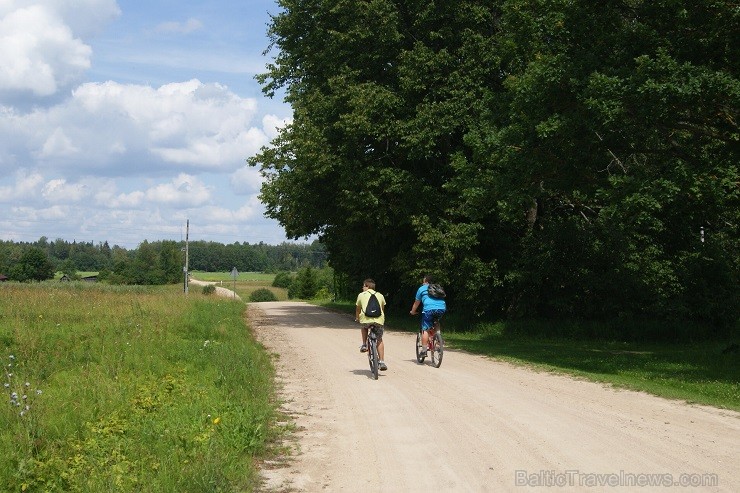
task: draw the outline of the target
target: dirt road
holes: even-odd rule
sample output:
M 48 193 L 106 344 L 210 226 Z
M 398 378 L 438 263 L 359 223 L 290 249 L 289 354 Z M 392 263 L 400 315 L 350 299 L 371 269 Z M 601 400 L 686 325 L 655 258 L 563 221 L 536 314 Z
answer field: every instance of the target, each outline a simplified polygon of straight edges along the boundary
M 298 302 L 250 303 L 250 320 L 260 340 L 275 354 L 285 411 L 293 415 L 297 427 L 293 457 L 284 464 L 266 464 L 263 469 L 264 491 L 438 492 L 541 491 L 740 491 L 740 413 L 692 405 L 528 369 L 453 350 L 446 351 L 441 369 L 415 362 L 413 334 L 388 331 L 385 336 L 387 369 L 377 381 L 371 379 L 366 356 L 359 352 L 360 330 L 350 317 Z
M 189 284 L 193 286 L 201 287 L 209 285 L 214 285 L 216 294 L 219 296 L 233 298 L 241 300 L 241 299 L 233 290 L 222 287 L 223 282 L 203 281 L 191 278 L 190 277 Z

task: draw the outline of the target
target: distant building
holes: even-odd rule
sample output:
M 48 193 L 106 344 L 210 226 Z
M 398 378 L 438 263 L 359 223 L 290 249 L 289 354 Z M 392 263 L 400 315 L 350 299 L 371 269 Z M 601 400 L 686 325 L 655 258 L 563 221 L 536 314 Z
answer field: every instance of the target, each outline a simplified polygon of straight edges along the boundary
M 8 281 L 8 277 L 6 275 L 2 274 L 0 274 L 0 282 L 4 282 Z
M 82 281 L 87 282 L 97 282 L 98 280 L 98 276 L 96 275 L 92 275 L 90 276 L 82 277 Z
M 60 279 L 60 282 L 67 282 L 71 281 L 71 279 L 68 275 L 64 274 Z

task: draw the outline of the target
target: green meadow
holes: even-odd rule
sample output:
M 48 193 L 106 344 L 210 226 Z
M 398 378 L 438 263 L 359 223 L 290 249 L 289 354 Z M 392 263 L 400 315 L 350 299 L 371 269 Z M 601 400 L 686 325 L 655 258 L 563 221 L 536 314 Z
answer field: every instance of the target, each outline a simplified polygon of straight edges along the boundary
M 215 282 L 220 286 L 235 291 L 244 301 L 248 301 L 251 294 L 258 289 L 268 289 L 275 294 L 276 298 L 280 301 L 288 300 L 287 289 L 275 287 L 271 285 L 275 275 L 271 274 L 252 272 L 240 272 L 234 280 L 229 272 L 207 272 L 191 271 L 191 277 L 200 281 Z M 197 286 L 192 286 L 188 289 L 203 289 Z
M 0 359 L 5 367 L 3 403 L 0 407 L 0 491 L 103 491 L 182 492 L 252 491 L 258 482 L 256 463 L 270 453 L 270 443 L 281 430 L 276 424 L 276 405 L 273 393 L 273 369 L 269 356 L 253 338 L 244 320 L 245 304 L 196 292 L 184 297 L 181 286 L 153 287 L 119 287 L 78 282 L 36 284 L 0 283 Z

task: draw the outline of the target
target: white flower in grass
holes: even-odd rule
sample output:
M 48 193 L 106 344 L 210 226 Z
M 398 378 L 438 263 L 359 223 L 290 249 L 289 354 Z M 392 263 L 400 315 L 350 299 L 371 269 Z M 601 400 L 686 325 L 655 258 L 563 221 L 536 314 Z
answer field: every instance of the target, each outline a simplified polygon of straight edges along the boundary
M 41 395 L 42 393 L 43 392 L 39 389 L 37 389 L 36 392 L 37 395 Z

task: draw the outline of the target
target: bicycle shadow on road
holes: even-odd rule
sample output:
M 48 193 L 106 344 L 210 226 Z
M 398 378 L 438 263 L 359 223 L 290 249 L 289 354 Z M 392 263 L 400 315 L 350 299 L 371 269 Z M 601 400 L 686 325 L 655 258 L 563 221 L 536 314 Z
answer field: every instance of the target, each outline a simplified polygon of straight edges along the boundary
M 365 376 L 370 379 L 373 379 L 373 375 L 371 371 L 368 369 L 356 369 L 351 371 L 354 375 L 358 375 Z M 379 372 L 379 377 L 384 376 L 383 372 Z

